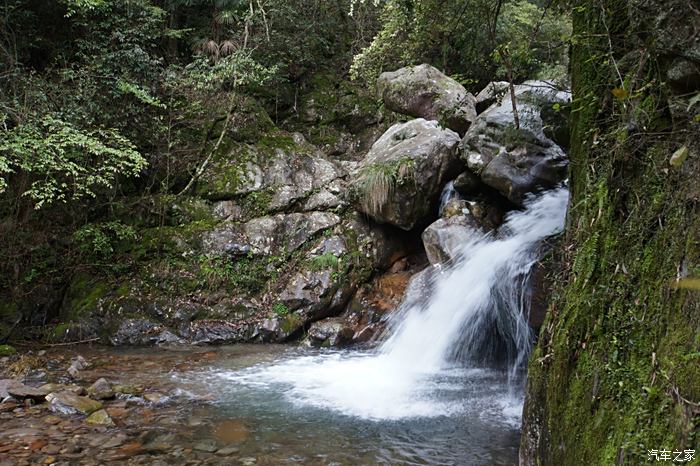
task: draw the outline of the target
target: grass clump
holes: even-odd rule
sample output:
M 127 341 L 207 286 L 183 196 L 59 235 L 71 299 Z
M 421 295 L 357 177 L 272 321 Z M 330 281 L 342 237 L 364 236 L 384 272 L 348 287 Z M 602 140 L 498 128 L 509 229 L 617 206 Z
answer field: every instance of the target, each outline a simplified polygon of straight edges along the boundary
M 357 189 L 359 196 L 359 201 L 364 211 L 370 214 L 380 214 L 393 195 L 397 188 L 415 180 L 415 164 L 413 159 L 405 158 L 392 163 L 377 163 L 364 168 L 360 173 L 358 179 Z

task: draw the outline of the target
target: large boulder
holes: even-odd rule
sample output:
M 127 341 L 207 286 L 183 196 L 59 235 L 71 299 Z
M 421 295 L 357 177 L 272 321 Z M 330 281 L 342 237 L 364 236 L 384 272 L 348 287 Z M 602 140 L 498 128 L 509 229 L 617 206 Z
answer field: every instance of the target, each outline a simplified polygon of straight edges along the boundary
M 439 128 L 437 122 L 420 119 L 394 125 L 375 143 L 355 173 L 353 185 L 358 197 L 358 209 L 381 223 L 389 223 L 405 230 L 410 230 L 428 218 L 431 213 L 435 212 L 442 186 L 450 179 L 458 174 L 462 165 L 456 155 L 455 150 L 459 142 L 459 136 L 452 130 Z
M 527 194 L 555 186 L 566 178 L 568 160 L 563 150 L 550 137 L 561 131 L 552 128 L 555 120 L 556 110 L 570 101 L 569 92 L 559 91 L 547 82 L 539 81 L 531 81 L 517 86 L 516 91 L 520 128 L 515 127 L 511 99 L 506 99 L 496 103 L 478 117 L 461 142 L 459 148 L 460 156 L 472 172 L 480 176 L 485 184 L 497 190 L 514 204 L 522 204 Z
M 474 96 L 465 90 L 463 86 L 453 79 L 448 77 L 435 68 L 426 64 L 402 68 L 396 71 L 382 73 L 378 80 L 378 91 L 386 106 L 393 111 L 410 116 L 440 121 L 443 125 L 463 135 L 475 119 L 476 115 Z

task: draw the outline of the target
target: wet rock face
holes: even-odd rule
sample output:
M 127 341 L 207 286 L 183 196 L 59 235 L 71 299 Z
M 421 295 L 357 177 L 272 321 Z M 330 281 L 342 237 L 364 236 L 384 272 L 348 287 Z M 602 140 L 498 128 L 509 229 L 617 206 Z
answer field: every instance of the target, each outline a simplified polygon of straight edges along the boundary
M 493 105 L 479 116 L 461 142 L 459 148 L 460 156 L 472 172 L 480 177 L 483 183 L 495 189 L 513 203 L 521 204 L 529 193 L 553 187 L 565 179 L 569 160 L 563 150 L 549 137 L 566 130 L 552 128 L 566 121 L 551 109 L 569 103 L 570 93 L 555 90 L 549 83 L 538 81 L 529 81 L 516 87 L 517 105 L 521 128 L 515 128 L 511 100 L 507 99 Z
M 462 135 L 466 132 L 476 117 L 475 98 L 458 82 L 446 76 L 434 67 L 426 64 L 405 68 L 392 72 L 381 73 L 377 83 L 379 94 L 388 108 L 398 113 L 428 120 L 436 120 L 446 127 L 451 129 Z
M 119 328 L 110 336 L 110 341 L 114 346 L 166 344 L 180 343 L 182 340 L 161 325 L 144 319 L 126 319 L 120 323 Z
M 459 172 L 461 164 L 456 156 L 455 150 L 460 138 L 455 132 L 440 128 L 436 122 L 420 118 L 409 122 L 394 125 L 375 143 L 352 177 L 351 183 L 358 197 L 358 209 L 381 223 L 388 223 L 408 231 L 425 221 L 434 211 L 441 192 L 442 186 Z

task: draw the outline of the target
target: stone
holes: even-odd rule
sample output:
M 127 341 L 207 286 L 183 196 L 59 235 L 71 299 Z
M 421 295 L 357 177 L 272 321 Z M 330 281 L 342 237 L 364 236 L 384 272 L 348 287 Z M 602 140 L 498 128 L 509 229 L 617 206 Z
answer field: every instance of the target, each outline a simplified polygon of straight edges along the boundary
M 428 120 L 436 120 L 461 135 L 465 133 L 476 117 L 475 100 L 474 96 L 465 90 L 463 86 L 453 79 L 448 77 L 435 68 L 427 64 L 407 67 L 395 71 L 382 73 L 377 82 L 378 91 L 387 108 L 399 113 Z
M 169 397 L 163 394 L 155 392 L 151 392 L 149 393 L 145 393 L 143 394 L 143 398 L 147 401 L 154 404 L 161 404 L 167 402 L 169 399 Z
M 323 230 L 337 225 L 340 221 L 340 217 L 333 213 L 315 212 L 283 214 L 256 218 L 243 224 L 237 223 L 225 223 L 203 235 L 203 251 L 208 254 L 227 254 L 233 256 L 240 255 L 241 248 L 247 247 L 247 253 L 258 255 L 271 255 L 283 250 L 290 254 L 300 247 L 314 235 Z
M 291 137 L 283 133 L 270 136 L 257 145 L 243 144 L 235 144 L 229 153 L 216 158 L 207 168 L 198 182 L 198 190 L 200 194 L 209 199 L 217 201 L 230 201 L 248 196 L 248 200 L 253 201 L 253 209 L 259 213 L 285 210 L 338 178 L 344 176 L 344 170 L 303 139 Z M 238 211 L 230 204 L 215 206 L 216 215 L 239 220 L 246 214 L 245 209 Z
M 116 331 L 111 335 L 109 339 L 112 344 L 116 346 L 142 346 L 156 344 L 160 345 L 165 344 L 177 344 L 184 343 L 183 339 L 174 334 L 165 327 L 161 325 L 148 320 L 135 318 L 122 321 Z
M 490 83 L 475 96 L 475 105 L 477 113 L 481 114 L 492 105 L 502 101 L 504 99 L 510 98 L 509 89 L 509 82 L 505 81 L 494 81 Z
M 468 207 L 468 201 L 462 199 L 454 198 L 446 202 L 442 209 L 441 217 L 447 218 L 459 215 L 463 215 L 469 212 Z
M 52 411 L 64 414 L 73 414 L 78 413 L 88 415 L 96 411 L 100 410 L 103 406 L 101 402 L 93 400 L 87 397 L 77 395 L 69 391 L 63 391 L 61 392 L 49 393 L 46 397 L 46 399 L 49 403 L 49 407 Z
M 113 426 L 115 425 L 113 421 L 107 412 L 103 409 L 99 409 L 91 414 L 87 417 L 86 422 L 91 425 L 100 426 Z
M 100 378 L 91 385 L 87 390 L 88 395 L 94 399 L 103 400 L 114 398 L 115 394 L 110 383 L 104 378 Z
M 667 78 L 669 83 L 677 92 L 688 93 L 695 91 L 700 90 L 700 62 L 693 62 L 693 61 L 681 58 L 676 58 L 667 71 Z
M 192 446 L 194 450 L 212 453 L 216 452 L 219 448 L 214 440 L 204 440 Z
M 221 456 L 228 456 L 236 454 L 240 452 L 240 448 L 233 446 L 229 446 L 220 449 L 216 451 L 216 455 Z
M 394 125 L 374 144 L 353 175 L 352 185 L 357 197 L 357 209 L 381 223 L 388 223 L 409 231 L 417 225 L 426 221 L 436 211 L 442 187 L 460 172 L 461 164 L 454 153 L 460 138 L 453 130 L 440 128 L 436 122 L 420 118 L 408 122 Z
M 10 397 L 17 399 L 26 399 L 24 398 L 34 399 L 42 402 L 48 393 L 48 391 L 42 388 L 29 387 L 18 381 L 13 379 L 2 379 L 0 382 L 0 402 Z
M 352 340 L 355 332 L 353 328 L 346 323 L 343 318 L 328 318 L 312 323 L 307 332 L 308 337 L 312 345 L 317 346 L 321 346 L 340 347 L 348 345 Z
M 478 223 L 469 215 L 456 215 L 451 217 L 438 219 L 422 232 L 422 238 L 424 246 L 429 262 L 433 265 L 445 265 L 451 263 L 458 258 L 461 253 L 463 246 L 473 240 L 483 235 L 483 231 L 479 227 Z
M 77 395 L 84 395 L 85 391 L 84 387 L 76 384 L 68 384 L 49 383 L 38 387 L 48 393 L 54 392 L 69 391 Z
M 72 378 L 78 378 L 81 370 L 85 369 L 89 366 L 86 361 L 82 356 L 78 355 L 77 357 L 73 359 L 67 371 Z
M 246 341 L 252 334 L 251 328 L 247 326 L 232 322 L 221 320 L 205 319 L 207 320 L 197 320 L 190 323 L 188 331 L 189 338 L 192 344 L 228 344 L 237 342 Z
M 566 178 L 568 162 L 565 152 L 546 133 L 545 129 L 550 126 L 543 118 L 544 109 L 550 109 L 557 105 L 569 104 L 570 94 L 565 91 L 560 91 L 547 82 L 539 81 L 529 81 L 516 87 L 517 102 L 521 128 L 515 129 L 511 100 L 506 98 L 499 104 L 495 104 L 478 116 L 474 123 L 462 140 L 459 147 L 460 156 L 472 172 L 480 177 L 483 183 L 495 189 L 516 205 L 522 205 L 528 194 L 553 187 L 560 183 Z M 568 132 L 561 130 L 550 130 L 550 136 L 558 132 Z

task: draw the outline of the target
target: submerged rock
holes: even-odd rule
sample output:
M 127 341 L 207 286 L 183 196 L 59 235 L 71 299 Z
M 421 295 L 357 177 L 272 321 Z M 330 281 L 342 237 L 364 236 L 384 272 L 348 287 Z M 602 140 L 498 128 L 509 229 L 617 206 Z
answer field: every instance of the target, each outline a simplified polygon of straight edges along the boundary
M 87 390 L 88 395 L 93 398 L 100 400 L 102 400 L 114 398 L 115 394 L 110 383 L 104 378 L 100 378 L 91 385 Z
M 99 409 L 91 414 L 87 417 L 86 422 L 91 425 L 104 426 L 113 426 L 115 425 L 113 421 L 107 412 L 103 409 Z
M 379 94 L 388 108 L 398 113 L 430 120 L 438 120 L 442 125 L 455 131 L 461 135 L 465 133 L 476 117 L 475 102 L 474 96 L 455 80 L 448 77 L 435 68 L 426 64 L 417 66 L 405 67 L 393 72 L 386 72 L 381 74 L 377 83 Z
M 459 172 L 461 164 L 455 154 L 455 149 L 459 141 L 458 134 L 448 129 L 441 129 L 436 122 L 420 118 L 409 122 L 394 125 L 377 141 L 360 165 L 354 176 L 353 185 L 358 196 L 358 209 L 381 223 L 388 223 L 408 231 L 418 224 L 425 221 L 436 209 L 442 186 Z
M 46 397 L 46 399 L 49 403 L 49 407 L 52 411 L 64 414 L 73 414 L 78 413 L 88 415 L 102 408 L 102 403 L 83 396 L 76 395 L 75 393 L 68 391 L 50 393 Z
M 12 397 L 18 399 L 30 399 L 38 401 L 43 401 L 46 396 L 49 392 L 43 388 L 38 388 L 30 387 L 16 380 L 10 379 L 0 380 L 0 402 L 8 397 Z

